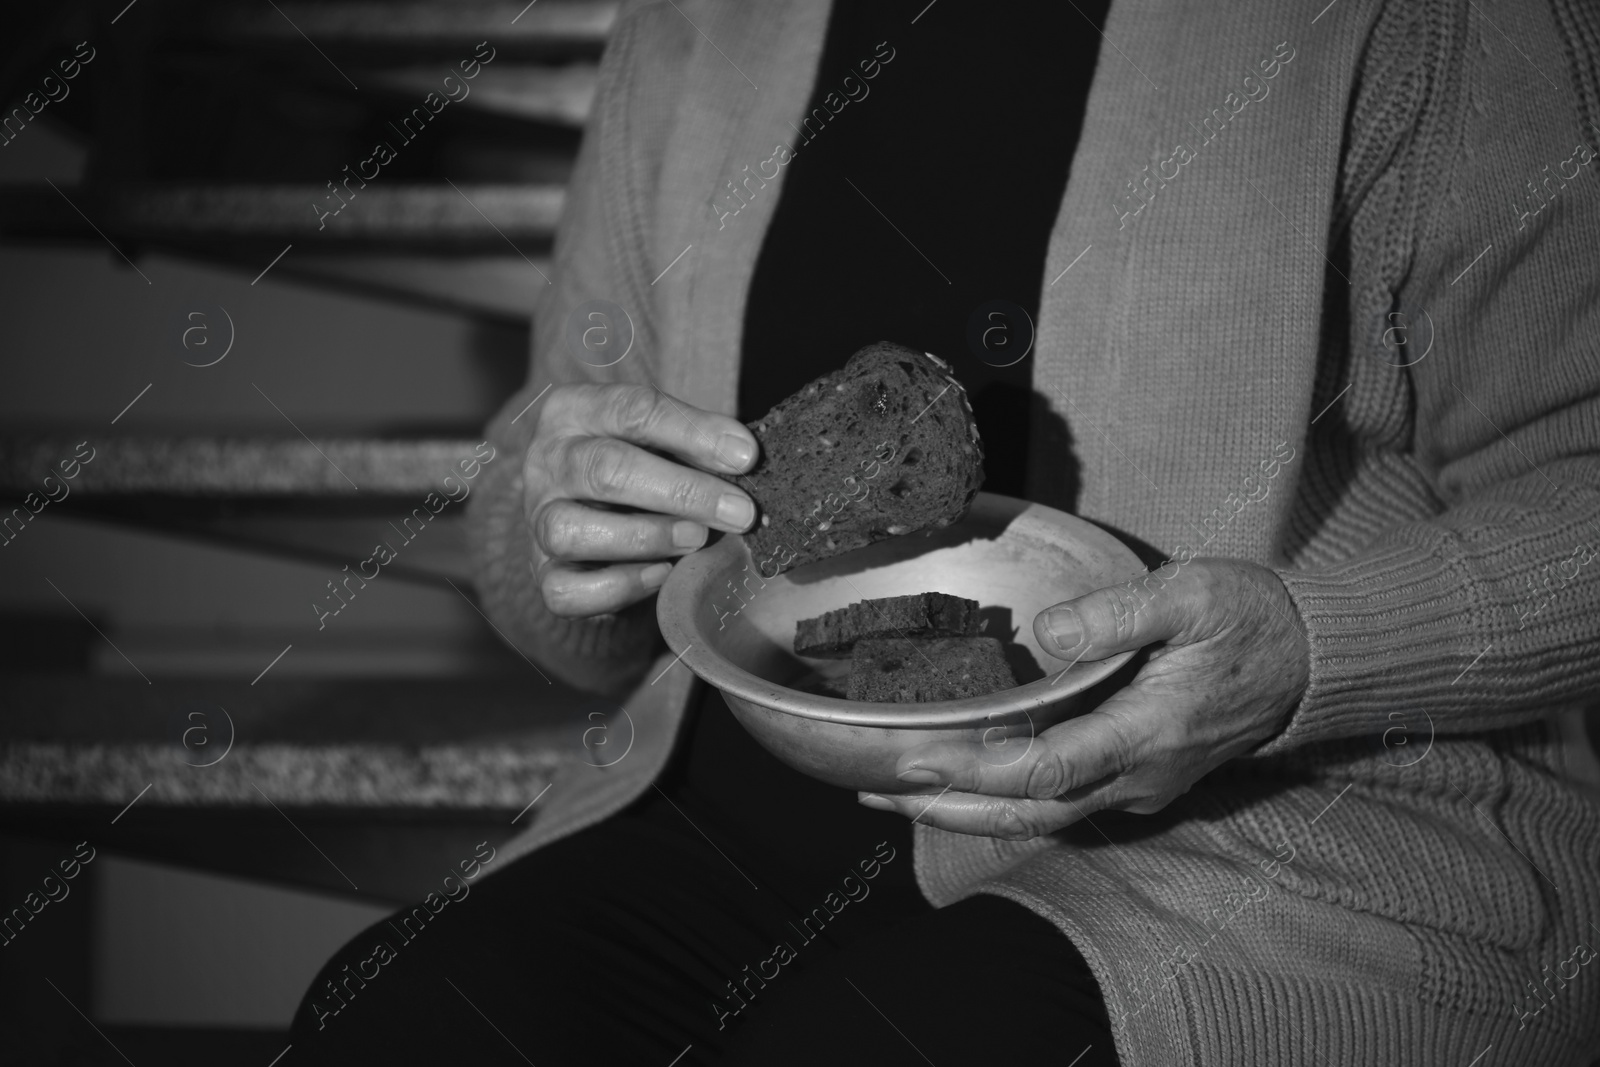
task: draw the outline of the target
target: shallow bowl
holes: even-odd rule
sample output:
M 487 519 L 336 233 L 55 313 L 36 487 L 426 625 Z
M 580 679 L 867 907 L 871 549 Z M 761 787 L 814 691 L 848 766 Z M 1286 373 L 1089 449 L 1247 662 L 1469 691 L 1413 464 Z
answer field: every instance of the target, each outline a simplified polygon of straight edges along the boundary
M 1126 664 L 1132 653 L 1074 665 L 1045 653 L 1034 638 L 1032 620 L 1043 609 L 1144 571 L 1138 557 L 1117 538 L 1087 521 L 1046 506 L 981 492 L 964 519 L 941 530 L 893 538 L 767 579 L 759 574 L 743 538 L 730 535 L 678 562 L 658 595 L 658 622 L 669 646 L 695 674 L 720 690 L 733 714 L 760 744 L 786 763 L 808 775 L 845 788 L 892 793 L 927 792 L 895 779 L 896 761 L 908 749 L 939 739 L 981 743 L 980 758 L 1003 763 L 1022 758 L 1036 733 L 1072 714 L 1077 695 Z M 979 601 L 989 634 L 1006 638 L 1015 630 L 1012 662 L 1022 685 L 962 700 L 907 704 L 851 701 L 795 687 L 823 679 L 843 690 L 849 660 L 807 658 L 793 653 L 795 623 L 856 601 L 936 591 Z

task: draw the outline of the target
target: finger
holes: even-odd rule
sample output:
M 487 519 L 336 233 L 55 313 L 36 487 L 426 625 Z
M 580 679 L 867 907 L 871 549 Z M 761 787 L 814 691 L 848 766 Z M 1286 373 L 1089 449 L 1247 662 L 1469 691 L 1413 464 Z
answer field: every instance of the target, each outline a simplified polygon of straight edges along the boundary
M 552 560 L 539 569 L 540 593 L 545 606 L 552 614 L 563 617 L 580 618 L 619 611 L 657 592 L 673 566 L 663 561 L 648 563 L 625 563 L 596 568 L 587 568 Z
M 952 791 L 941 794 L 893 796 L 869 793 L 858 794 L 861 804 L 880 810 L 896 811 L 919 823 L 958 833 L 1015 840 L 1030 839 L 1065 827 L 1096 811 L 1088 803 L 1065 800 L 1033 800 L 988 796 Z
M 1047 608 L 1034 618 L 1034 634 L 1042 649 L 1055 657 L 1072 660 L 1095 660 L 1181 636 L 1207 607 L 1210 575 L 1203 562 L 1195 561 L 1184 571 L 1164 579 L 1159 572 L 1150 573 Z
M 536 544 L 550 558 L 570 562 L 592 562 L 622 560 L 657 560 L 693 551 L 705 545 L 709 532 L 706 526 L 691 521 L 650 514 L 603 511 L 565 498 L 546 502 L 535 514 L 533 528 Z
M 571 437 L 558 444 L 554 458 L 558 486 L 564 495 L 630 507 L 693 521 L 731 532 L 743 532 L 754 522 L 755 506 L 749 495 L 725 480 L 662 457 L 615 437 Z
M 757 459 L 758 445 L 751 431 L 736 419 L 699 409 L 649 386 L 628 384 L 571 386 L 552 396 L 547 417 L 555 431 L 617 438 L 667 452 L 703 469 L 740 473 L 748 471 Z
M 1068 796 L 1134 769 L 1155 747 L 1158 717 L 1123 715 L 1115 696 L 1096 711 L 1054 726 L 1037 737 L 1009 737 L 1001 744 L 945 741 L 919 746 L 902 755 L 897 764 L 897 776 L 907 783 L 930 786 L 948 786 L 955 790 L 997 797 L 1048 799 Z

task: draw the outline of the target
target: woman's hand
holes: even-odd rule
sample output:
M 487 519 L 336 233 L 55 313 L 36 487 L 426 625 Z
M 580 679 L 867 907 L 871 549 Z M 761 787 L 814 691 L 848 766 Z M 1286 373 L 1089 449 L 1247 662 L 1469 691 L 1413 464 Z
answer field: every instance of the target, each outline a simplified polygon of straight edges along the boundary
M 541 407 L 536 430 L 524 460 L 524 511 L 531 528 L 534 566 L 545 607 L 557 616 L 582 617 L 618 611 L 652 594 L 665 580 L 674 559 L 703 546 L 710 527 L 741 533 L 753 523 L 756 508 L 747 493 L 706 471 L 742 473 L 754 466 L 758 446 L 750 430 L 734 419 L 700 410 L 647 386 L 615 384 L 555 386 Z
M 1050 833 L 1099 810 L 1111 808 L 1140 813 L 1158 812 L 1214 768 L 1278 733 L 1308 681 L 1309 653 L 1304 627 L 1282 582 L 1268 569 L 1235 559 L 1192 560 L 1170 580 L 1138 580 L 1099 590 L 1040 612 L 1033 625 L 1041 647 L 1067 661 L 1102 659 L 1122 651 L 1157 645 L 1133 680 L 1091 712 L 1054 726 L 1032 739 L 1009 739 L 1002 749 L 975 743 L 936 742 L 913 749 L 900 758 L 898 778 L 910 784 L 949 788 L 941 795 L 885 796 L 862 794 L 862 802 L 956 832 L 1019 839 Z

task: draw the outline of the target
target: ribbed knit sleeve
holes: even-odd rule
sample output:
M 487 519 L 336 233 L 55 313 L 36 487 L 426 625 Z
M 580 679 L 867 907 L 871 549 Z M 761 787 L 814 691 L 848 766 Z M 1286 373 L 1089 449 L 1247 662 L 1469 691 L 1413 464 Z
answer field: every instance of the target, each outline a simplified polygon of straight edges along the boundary
M 1311 441 L 1338 456 L 1309 474 L 1298 519 L 1299 564 L 1278 571 L 1308 626 L 1311 682 L 1284 732 L 1257 752 L 1263 756 L 1325 739 L 1382 732 L 1391 712 L 1426 714 L 1439 734 L 1487 730 L 1523 722 L 1600 692 L 1600 175 L 1595 14 L 1558 0 L 1550 7 L 1528 6 L 1534 17 L 1491 25 L 1476 7 L 1445 21 L 1416 8 L 1404 29 L 1372 49 L 1363 69 L 1370 74 L 1354 104 L 1343 217 L 1349 219 L 1347 266 L 1348 316 L 1338 332 L 1349 346 L 1345 387 Z M 1359 520 L 1331 521 L 1356 482 L 1369 503 Z M 1425 517 L 1406 505 L 1420 483 L 1437 506 Z M 1453 23 L 1465 30 L 1452 38 L 1439 28 Z
M 607 44 L 592 112 L 567 193 L 548 282 L 529 270 L 535 302 L 531 363 L 527 381 L 490 422 L 487 435 L 508 460 L 491 466 L 468 506 L 468 533 L 475 583 L 485 611 L 502 635 L 550 674 L 583 689 L 624 692 L 642 673 L 660 642 L 652 598 L 618 614 L 578 620 L 555 617 L 544 608 L 533 569 L 530 524 L 523 508 L 523 463 L 549 386 L 587 382 L 651 382 L 652 327 L 640 277 L 648 267 L 641 228 L 653 170 L 659 166 L 682 82 L 681 68 L 689 53 L 685 23 L 665 4 L 640 4 L 624 10 Z M 633 349 L 629 357 L 610 367 L 593 367 L 568 350 L 565 341 L 567 319 L 574 309 L 591 300 L 604 300 L 630 310 Z

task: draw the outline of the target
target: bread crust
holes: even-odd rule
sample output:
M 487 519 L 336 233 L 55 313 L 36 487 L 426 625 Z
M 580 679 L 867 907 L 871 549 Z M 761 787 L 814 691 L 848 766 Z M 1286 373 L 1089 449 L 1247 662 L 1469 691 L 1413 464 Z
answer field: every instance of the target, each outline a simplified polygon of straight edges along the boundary
M 848 656 L 857 641 L 872 638 L 953 636 L 974 635 L 978 632 L 979 602 L 938 592 L 927 592 L 914 595 L 864 600 L 797 623 L 793 649 L 797 655 L 828 658 Z
M 967 394 L 942 360 L 897 344 L 882 342 L 862 348 L 840 369 L 810 383 L 749 426 L 760 444 L 761 456 L 749 475 L 729 477 L 752 495 L 761 515 L 745 536 L 760 575 L 769 578 L 799 565 L 837 555 L 890 537 L 948 525 L 964 515 L 983 482 L 983 448 Z

